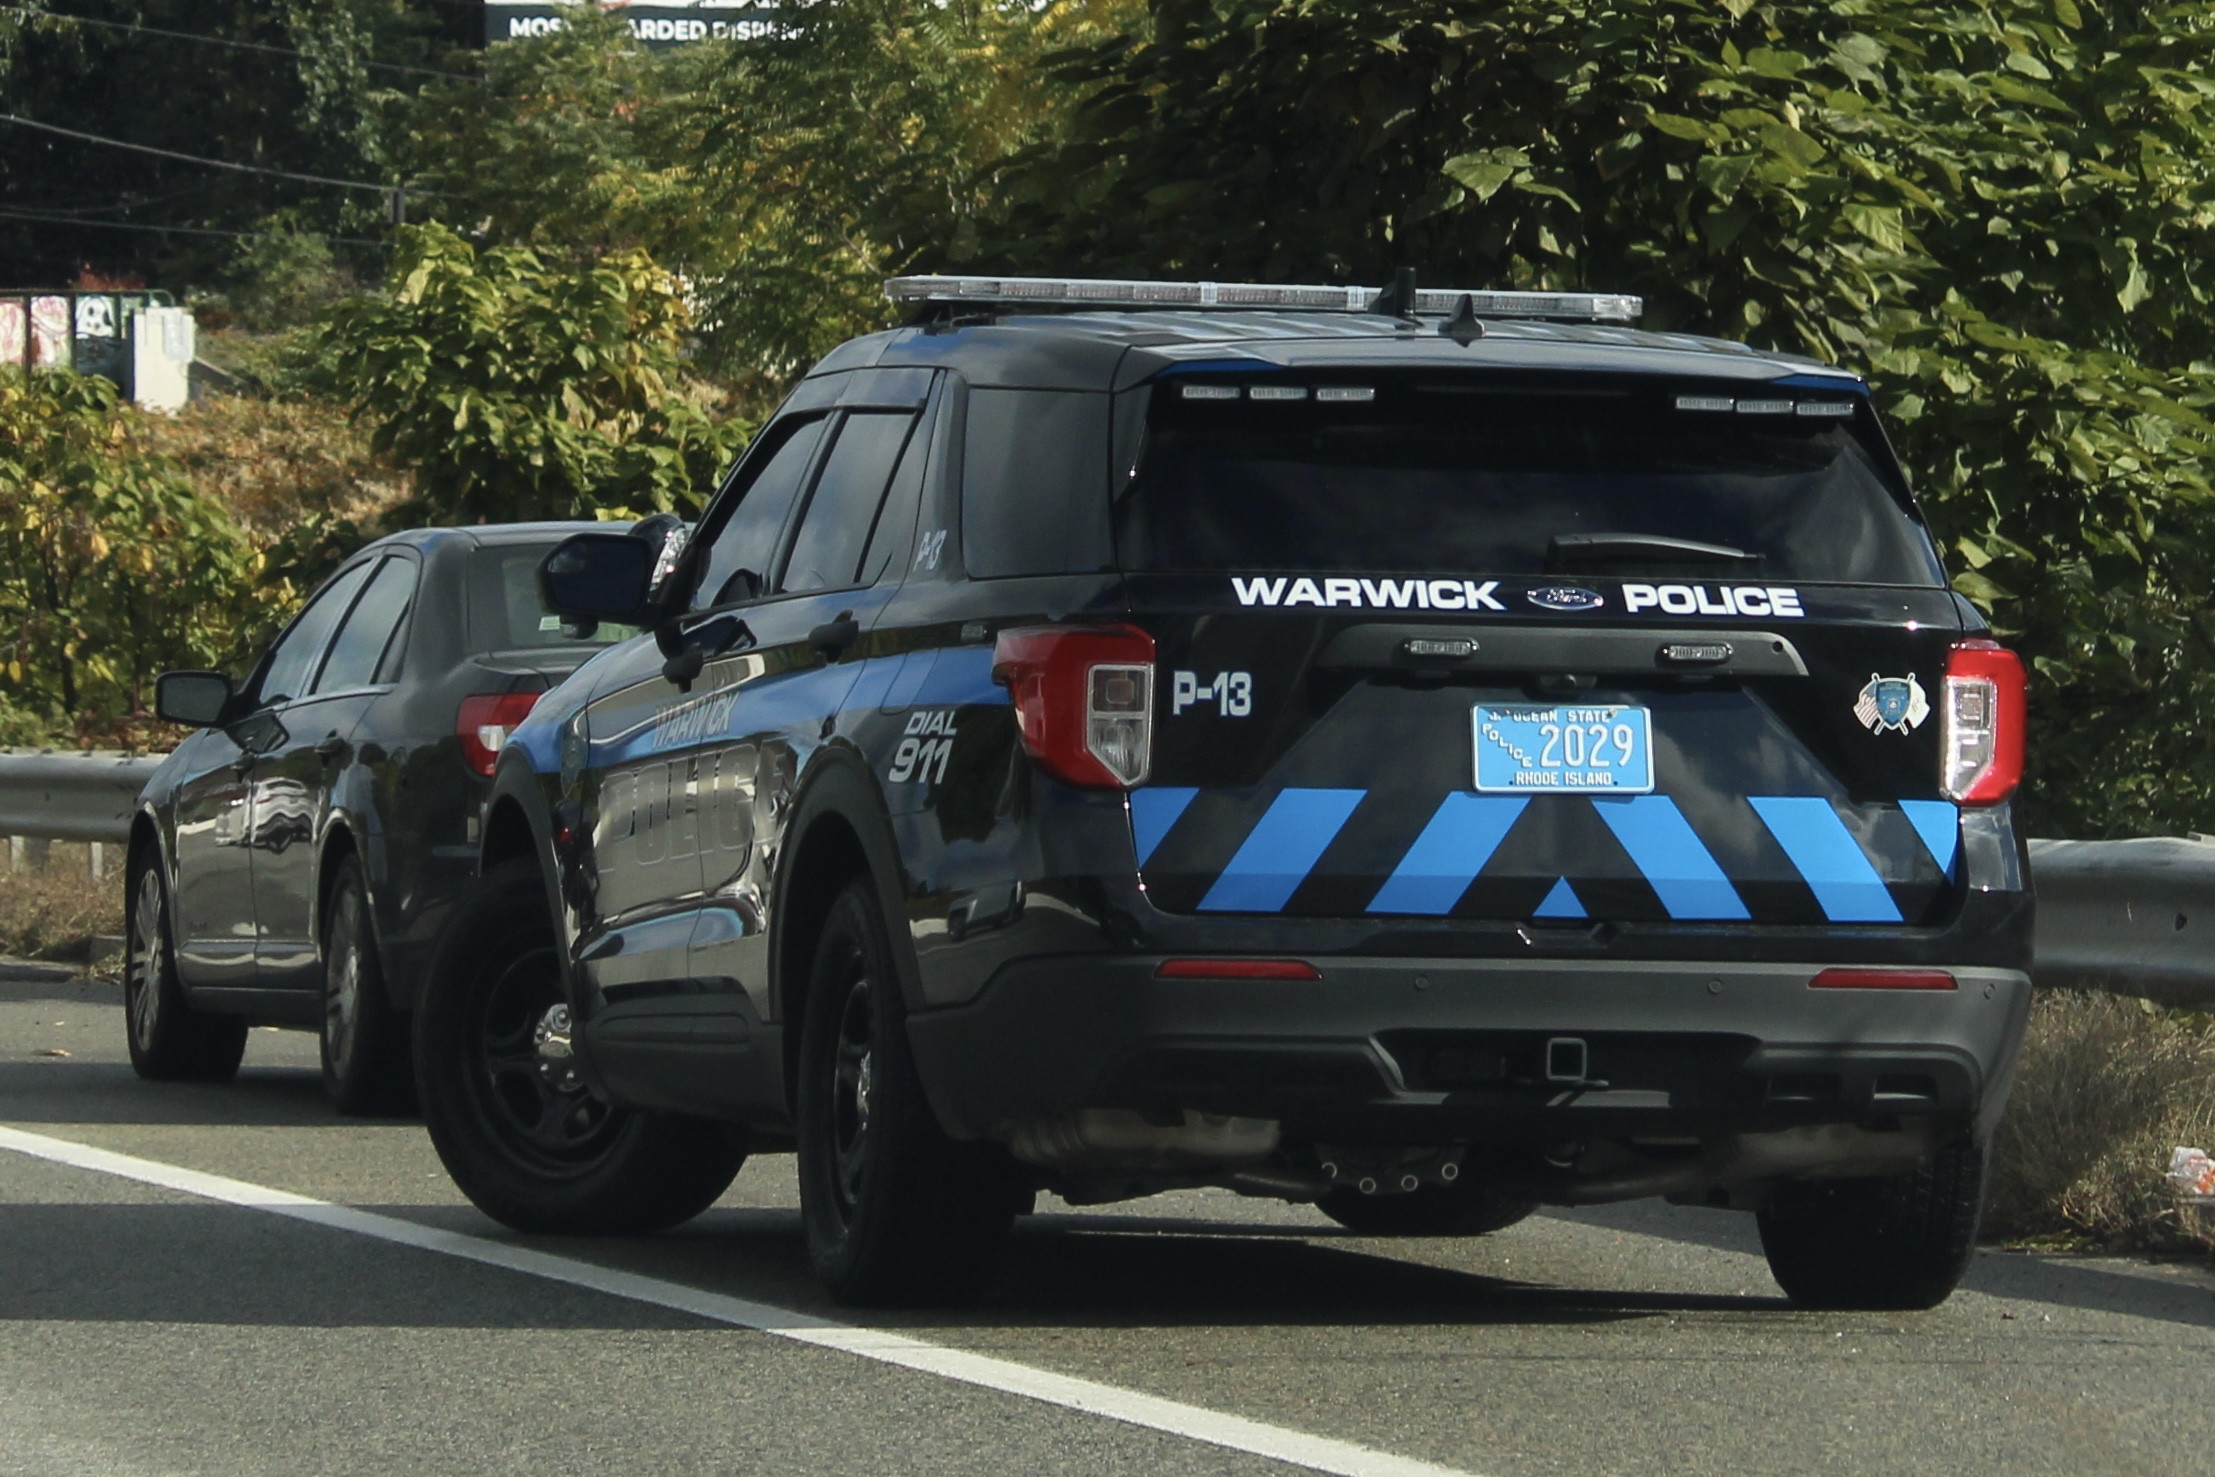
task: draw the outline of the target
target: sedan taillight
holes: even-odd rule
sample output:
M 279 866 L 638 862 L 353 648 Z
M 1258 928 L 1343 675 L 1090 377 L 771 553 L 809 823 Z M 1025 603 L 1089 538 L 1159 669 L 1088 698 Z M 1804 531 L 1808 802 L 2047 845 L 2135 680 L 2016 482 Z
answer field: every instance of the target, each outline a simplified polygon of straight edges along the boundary
M 478 775 L 489 777 L 494 774 L 499 754 L 509 736 L 533 708 L 540 694 L 535 692 L 472 695 L 463 700 L 458 711 L 456 730 L 465 762 Z
M 997 635 L 993 677 L 1011 690 L 1024 748 L 1043 770 L 1069 784 L 1095 788 L 1133 788 L 1143 783 L 1150 771 L 1152 686 L 1155 645 L 1151 636 L 1131 626 L 1105 627 L 1034 627 L 1009 629 Z
M 2024 765 L 2026 713 L 2024 671 L 2018 656 L 1990 640 L 1970 640 L 1953 645 L 1948 657 L 1942 708 L 1940 789 L 1945 796 L 1964 805 L 1991 805 L 2006 800 L 2019 785 Z

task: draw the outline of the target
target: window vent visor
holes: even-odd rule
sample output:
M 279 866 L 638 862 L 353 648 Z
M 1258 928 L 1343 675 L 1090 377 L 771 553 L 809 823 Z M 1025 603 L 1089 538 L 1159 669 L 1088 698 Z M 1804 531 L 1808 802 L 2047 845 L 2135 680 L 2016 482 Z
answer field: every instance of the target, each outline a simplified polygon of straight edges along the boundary
M 1150 771 L 1152 686 L 1155 649 L 1152 637 L 1132 626 L 1106 627 L 1024 627 L 1001 631 L 996 639 L 993 678 L 1010 689 L 1024 747 L 1040 768 L 1062 781 L 1080 787 L 1127 789 L 1143 784 Z
M 2006 800 L 2018 786 L 2023 772 L 2026 724 L 2025 675 L 2018 657 L 1993 641 L 1973 640 L 1956 644 L 1949 653 L 1942 704 L 1940 789 L 1947 798 L 1965 805 L 1992 805 Z

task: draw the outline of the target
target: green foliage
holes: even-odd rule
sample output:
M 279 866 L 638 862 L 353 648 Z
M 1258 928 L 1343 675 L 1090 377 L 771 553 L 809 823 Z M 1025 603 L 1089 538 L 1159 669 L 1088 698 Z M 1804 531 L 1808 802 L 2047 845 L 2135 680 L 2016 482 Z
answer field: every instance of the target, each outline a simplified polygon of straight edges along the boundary
M 703 305 L 695 330 L 704 362 L 764 398 L 843 338 L 889 320 L 881 282 L 925 255 L 966 251 L 992 195 L 992 171 L 1012 153 L 1056 139 L 1075 94 L 1046 77 L 1040 58 L 1055 49 L 1096 39 L 1130 22 L 1137 0 L 827 0 L 781 7 L 782 37 L 653 53 L 634 46 L 622 18 L 579 11 L 567 30 L 487 50 L 485 84 L 428 87 L 410 113 L 406 159 L 427 192 L 418 207 L 486 241 L 532 246 L 549 262 L 588 264 L 607 252 L 638 247 L 683 274 Z
M 105 380 L 64 372 L 0 370 L 0 658 L 13 710 L 95 721 L 144 711 L 153 676 L 166 667 L 207 666 L 230 653 L 253 605 L 245 593 L 256 561 L 222 507 L 196 494 L 171 463 L 146 448 L 142 421 Z
M 261 232 L 241 240 L 227 272 L 227 302 L 242 327 L 257 334 L 304 326 L 321 310 L 359 289 L 352 273 L 337 259 L 325 234 L 300 228 L 290 219 L 281 216 L 272 218 Z
M 744 429 L 734 420 L 718 420 L 706 392 L 684 378 L 679 352 L 688 317 L 676 280 L 639 250 L 615 252 L 591 265 L 559 271 L 527 247 L 502 247 L 480 253 L 447 229 L 435 225 L 403 229 L 395 258 L 395 288 L 387 295 L 354 299 L 333 309 L 319 340 L 331 387 L 373 427 L 372 446 L 415 470 L 419 490 L 405 515 L 430 524 L 587 517 L 601 511 L 695 510 Z
M 1958 581 L 2034 663 L 2031 824 L 2066 835 L 2215 826 L 2214 532 L 2208 479 L 2211 319 L 2204 274 L 2215 210 L 2215 14 L 2197 5 L 1848 0 L 1819 8 L 1729 0 L 1153 0 L 1150 31 L 1063 56 L 1058 75 L 1087 94 L 1067 142 L 1013 161 L 985 259 L 1014 268 L 1381 282 L 1409 262 L 1434 283 L 1627 289 L 1646 294 L 1649 326 L 1715 333 L 1851 364 L 1870 372 Z

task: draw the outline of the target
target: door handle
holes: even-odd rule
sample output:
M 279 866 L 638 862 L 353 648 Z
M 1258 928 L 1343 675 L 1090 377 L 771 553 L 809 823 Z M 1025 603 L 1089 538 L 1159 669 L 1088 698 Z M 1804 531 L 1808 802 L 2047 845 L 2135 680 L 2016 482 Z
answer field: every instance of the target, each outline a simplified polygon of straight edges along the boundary
M 662 672 L 665 679 L 687 693 L 710 657 L 721 655 L 738 645 L 752 642 L 752 634 L 745 622 L 733 616 L 723 616 L 705 623 L 686 634 L 684 646 L 664 662 Z
M 815 626 L 808 634 L 808 644 L 829 662 L 835 662 L 857 641 L 861 633 L 861 627 L 851 611 L 844 611 L 831 621 Z
M 343 754 L 347 747 L 346 741 L 333 732 L 314 748 L 314 752 L 318 757 L 327 762 L 334 760 Z

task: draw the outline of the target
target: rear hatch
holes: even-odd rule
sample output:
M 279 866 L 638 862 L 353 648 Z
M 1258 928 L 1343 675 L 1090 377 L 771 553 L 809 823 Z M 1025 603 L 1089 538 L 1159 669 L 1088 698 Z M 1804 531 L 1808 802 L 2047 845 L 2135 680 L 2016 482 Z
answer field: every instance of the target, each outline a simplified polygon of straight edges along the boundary
M 1144 446 L 1114 508 L 1117 546 L 1137 622 L 1156 638 L 1159 662 L 1151 779 L 1130 798 L 1134 841 L 1148 895 L 1173 913 L 1701 925 L 1934 925 L 1956 906 L 1957 810 L 1939 794 L 1939 700 L 1962 615 L 1863 393 L 1826 376 L 1753 385 L 1685 377 L 1350 371 L 1179 375 L 1148 386 Z

